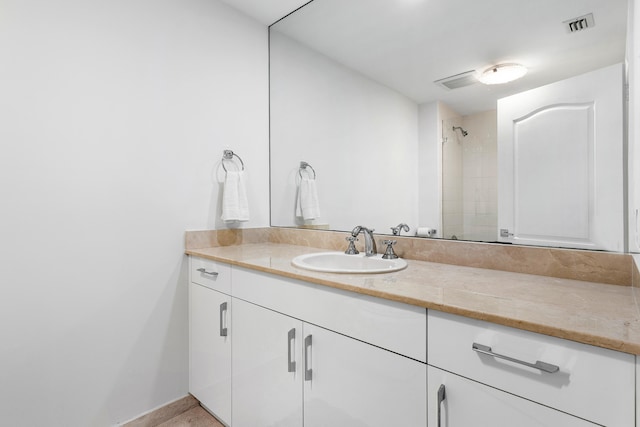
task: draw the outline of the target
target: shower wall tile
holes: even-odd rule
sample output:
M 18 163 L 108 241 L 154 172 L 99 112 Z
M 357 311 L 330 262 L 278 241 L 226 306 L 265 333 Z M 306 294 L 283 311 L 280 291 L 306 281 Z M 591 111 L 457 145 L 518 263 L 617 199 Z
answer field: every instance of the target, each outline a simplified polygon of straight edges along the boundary
M 493 110 L 463 117 L 463 126 L 469 133 L 464 142 L 465 146 L 463 164 L 463 185 L 464 239 L 473 240 L 484 240 L 495 241 L 497 236 L 497 170 L 497 142 L 496 111 Z

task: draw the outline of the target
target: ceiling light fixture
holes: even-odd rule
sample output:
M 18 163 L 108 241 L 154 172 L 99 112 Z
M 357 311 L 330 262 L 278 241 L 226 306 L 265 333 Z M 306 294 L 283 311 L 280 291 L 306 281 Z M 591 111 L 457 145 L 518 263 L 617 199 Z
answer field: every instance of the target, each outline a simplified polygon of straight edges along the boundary
M 482 73 L 479 78 L 480 82 L 489 85 L 506 83 L 523 77 L 527 72 L 527 68 L 522 65 L 513 63 L 508 63 L 504 64 L 495 65 L 489 68 Z

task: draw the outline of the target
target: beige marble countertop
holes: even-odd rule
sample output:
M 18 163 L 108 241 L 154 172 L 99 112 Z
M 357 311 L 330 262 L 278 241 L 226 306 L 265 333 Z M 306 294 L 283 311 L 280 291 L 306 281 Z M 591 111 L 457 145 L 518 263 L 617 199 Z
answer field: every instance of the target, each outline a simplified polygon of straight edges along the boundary
M 407 260 L 408 268 L 397 272 L 380 274 L 346 274 L 313 272 L 295 267 L 290 262 L 297 255 L 327 250 L 286 244 L 268 243 L 256 243 L 231 246 L 185 250 L 187 254 L 310 282 L 473 318 L 628 353 L 640 355 L 640 314 L 636 301 L 637 288 L 485 269 L 411 260 Z

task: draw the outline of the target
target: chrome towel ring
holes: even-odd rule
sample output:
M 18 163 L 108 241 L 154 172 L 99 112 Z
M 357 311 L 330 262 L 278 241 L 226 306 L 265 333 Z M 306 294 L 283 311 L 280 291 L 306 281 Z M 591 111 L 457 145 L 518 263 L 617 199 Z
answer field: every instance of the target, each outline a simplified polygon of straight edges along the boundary
M 300 162 L 299 171 L 299 175 L 302 180 L 302 171 L 307 169 L 308 167 L 313 173 L 313 179 L 316 179 L 316 173 L 313 167 L 308 163 L 304 161 L 302 161 Z
M 235 154 L 232 150 L 224 150 L 223 153 L 222 161 L 221 161 L 223 169 L 227 172 L 227 170 L 224 163 L 225 160 L 231 161 L 235 155 L 236 158 L 237 157 L 240 162 L 243 172 L 245 168 L 244 162 L 243 162 L 239 155 Z

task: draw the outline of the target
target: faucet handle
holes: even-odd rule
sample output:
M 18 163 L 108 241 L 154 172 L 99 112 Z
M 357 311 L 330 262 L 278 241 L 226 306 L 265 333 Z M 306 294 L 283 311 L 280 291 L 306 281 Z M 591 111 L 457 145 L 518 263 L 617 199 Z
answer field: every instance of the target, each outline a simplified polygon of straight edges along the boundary
M 345 254 L 352 255 L 359 254 L 359 252 L 356 248 L 354 242 L 358 240 L 357 237 L 353 236 L 348 236 L 344 239 L 350 242 L 347 251 L 346 249 Z
M 397 240 L 383 240 L 383 244 L 387 245 L 385 252 L 382 257 L 384 259 L 394 259 L 398 258 L 393 249 L 393 245 L 397 244 Z
M 400 223 L 395 227 L 391 227 L 392 232 L 394 236 L 399 236 L 401 233 L 401 231 L 409 232 L 410 230 L 409 226 L 408 225 L 404 223 Z

